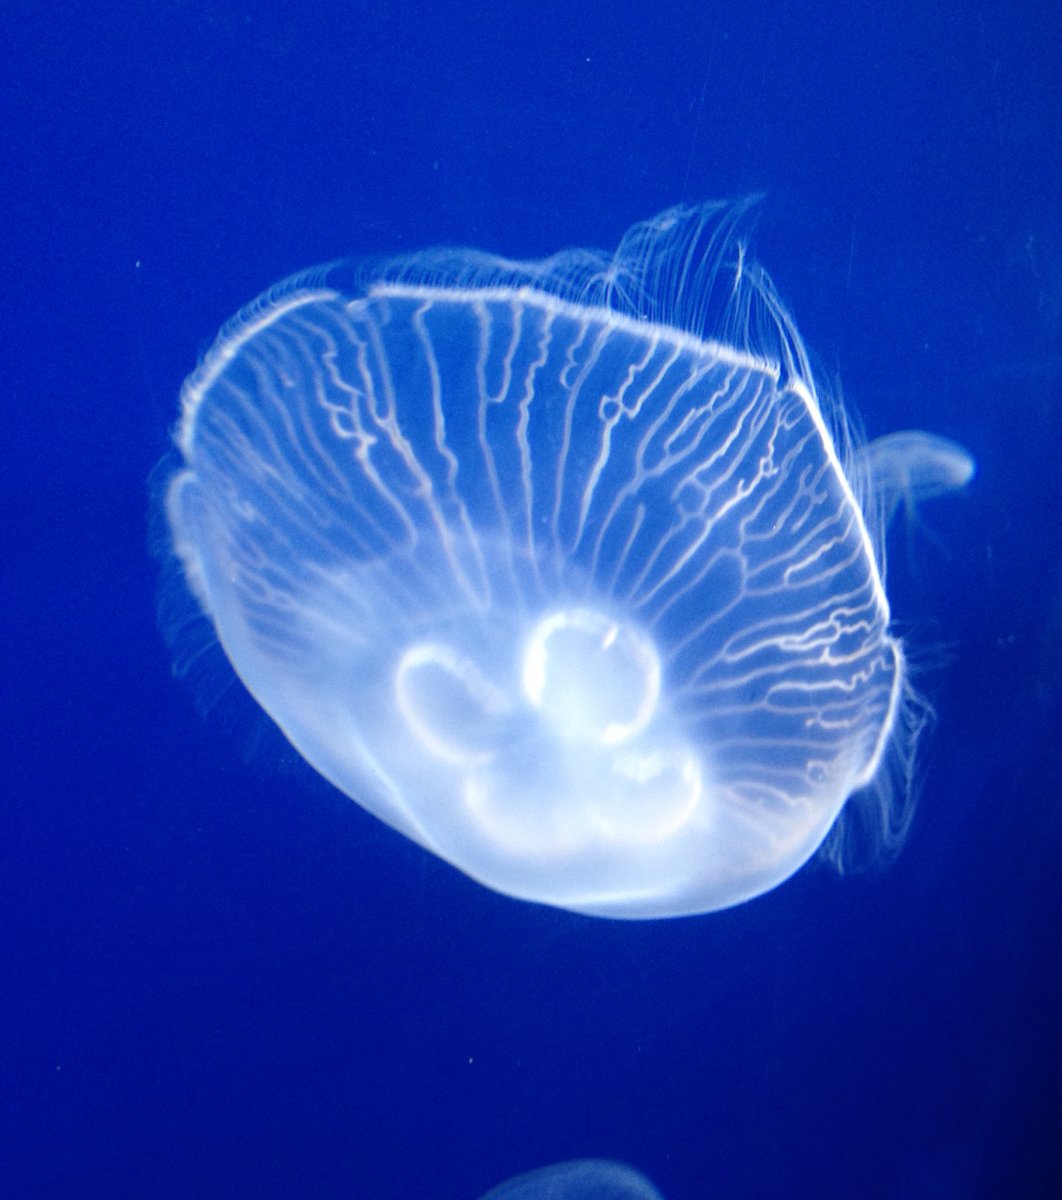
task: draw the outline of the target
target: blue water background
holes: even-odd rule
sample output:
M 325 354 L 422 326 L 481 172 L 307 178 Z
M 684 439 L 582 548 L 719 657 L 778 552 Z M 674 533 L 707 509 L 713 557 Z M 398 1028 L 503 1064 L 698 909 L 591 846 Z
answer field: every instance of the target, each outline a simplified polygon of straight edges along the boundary
M 353 1200 L 470 1200 L 511 1174 L 565 1158 L 608 1154 L 638 1165 L 670 1199 L 1047 1197 L 1060 1194 L 1062 744 L 1062 469 L 1062 111 L 1059 7 L 1048 0 L 839 3 L 337 3 L 11 3 L 0 14 L 3 433 L 0 737 L 0 1195 L 11 1198 L 343 1197 Z M 644 924 L 608 923 L 508 900 L 475 886 L 294 766 L 267 735 L 198 713 L 155 628 L 157 571 L 148 554 L 149 472 L 167 449 L 181 381 L 237 307 L 289 272 L 336 257 L 459 242 L 530 258 L 570 245 L 613 245 L 631 223 L 676 202 L 766 193 L 753 239 L 830 382 L 860 414 L 870 436 L 913 425 L 959 439 L 979 460 L 970 491 L 924 509 L 925 532 L 892 539 L 889 593 L 940 719 L 921 761 L 922 802 L 905 851 L 889 871 L 842 879 L 814 866 L 763 899 L 715 916 Z

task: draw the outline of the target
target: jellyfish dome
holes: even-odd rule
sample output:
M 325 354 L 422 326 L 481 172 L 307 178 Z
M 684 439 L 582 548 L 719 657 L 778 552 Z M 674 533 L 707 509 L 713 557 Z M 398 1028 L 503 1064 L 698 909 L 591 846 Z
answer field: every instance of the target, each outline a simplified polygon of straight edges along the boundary
M 949 439 L 921 431 L 905 430 L 886 435 L 871 442 L 860 450 L 860 457 L 873 483 L 873 489 L 888 524 L 901 504 L 909 520 L 914 520 L 917 502 L 964 489 L 976 473 L 976 461 L 964 447 Z
M 661 1194 L 645 1176 L 630 1166 L 613 1160 L 587 1159 L 557 1164 L 537 1169 L 509 1180 L 490 1191 L 480 1200 L 663 1200 Z
M 590 914 L 637 919 L 702 912 L 739 903 L 784 881 L 815 853 L 851 795 L 873 782 L 897 728 L 905 674 L 862 501 L 847 477 L 843 419 L 820 401 L 800 338 L 765 275 L 748 262 L 735 229 L 741 208 L 675 208 L 630 230 L 614 253 L 574 251 L 526 264 L 467 250 L 435 251 L 360 268 L 334 267 L 275 288 L 231 323 L 185 388 L 177 442 L 183 461 L 167 486 L 165 514 L 185 579 L 241 680 L 302 756 L 324 777 L 376 816 L 494 890 Z

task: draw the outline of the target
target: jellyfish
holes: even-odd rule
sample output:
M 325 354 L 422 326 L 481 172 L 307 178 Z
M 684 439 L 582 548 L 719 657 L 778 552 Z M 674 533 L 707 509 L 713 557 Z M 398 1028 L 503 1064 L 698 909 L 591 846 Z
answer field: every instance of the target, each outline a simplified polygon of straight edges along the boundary
M 630 229 L 614 253 L 573 249 L 534 263 L 467 250 L 437 250 L 364 266 L 337 265 L 275 287 L 231 322 L 184 388 L 176 442 L 181 461 L 164 490 L 168 532 L 187 587 L 244 685 L 310 766 L 369 812 L 493 890 L 583 913 L 629 919 L 697 914 L 737 904 L 779 885 L 814 855 L 850 800 L 877 786 L 910 724 L 901 719 L 909 689 L 901 643 L 892 635 L 879 555 L 843 414 L 818 392 L 801 338 L 766 274 L 746 257 L 742 205 L 675 208 Z M 885 489 L 896 490 L 896 455 L 880 452 Z
M 661 1195 L 645 1176 L 627 1165 L 612 1160 L 586 1159 L 553 1165 L 520 1175 L 491 1190 L 481 1200 L 662 1200 Z
M 880 502 L 886 525 L 890 523 L 901 504 L 909 521 L 915 521 L 917 506 L 921 501 L 963 489 L 974 477 L 977 468 L 973 456 L 962 446 L 947 438 L 921 431 L 906 430 L 879 437 L 866 445 L 860 453 Z

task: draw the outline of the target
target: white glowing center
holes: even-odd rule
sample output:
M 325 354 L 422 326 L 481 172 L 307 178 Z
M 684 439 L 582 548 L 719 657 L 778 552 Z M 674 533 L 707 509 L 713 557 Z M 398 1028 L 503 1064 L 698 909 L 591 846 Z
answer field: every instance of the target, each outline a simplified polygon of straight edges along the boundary
M 524 650 L 522 680 L 524 694 L 558 736 L 564 739 L 611 746 L 620 744 L 644 730 L 654 714 L 660 696 L 661 674 L 659 658 L 650 640 L 638 630 L 592 609 L 568 609 L 553 614 L 536 625 Z

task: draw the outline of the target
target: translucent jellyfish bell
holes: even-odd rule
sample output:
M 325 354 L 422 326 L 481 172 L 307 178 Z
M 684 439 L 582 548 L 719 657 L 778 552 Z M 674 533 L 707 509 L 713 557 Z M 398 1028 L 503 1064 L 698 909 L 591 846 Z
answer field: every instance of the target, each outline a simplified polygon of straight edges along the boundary
M 871 538 L 839 453 L 841 416 L 823 412 L 799 337 L 765 277 L 746 262 L 733 228 L 739 209 L 675 209 L 630 230 L 614 255 L 572 250 L 541 263 L 515 263 L 469 251 L 438 251 L 376 266 L 343 283 L 340 270 L 277 288 L 232 322 L 185 389 L 178 443 L 185 462 L 169 484 L 165 511 L 185 577 L 241 679 L 291 742 L 319 772 L 372 813 L 482 882 L 505 893 L 588 913 L 630 918 L 690 914 L 732 905 L 779 884 L 814 854 L 850 795 L 874 781 L 898 722 L 905 677 Z
M 644 1175 L 630 1167 L 612 1160 L 589 1159 L 557 1164 L 532 1171 L 510 1180 L 489 1192 L 480 1200 L 663 1200 L 659 1192 Z
M 976 472 L 975 460 L 966 449 L 952 440 L 922 431 L 905 430 L 879 437 L 862 448 L 861 456 L 870 475 L 871 484 L 880 501 L 887 525 L 902 504 L 909 520 L 914 520 L 917 506 L 921 501 L 963 489 L 973 478 Z

